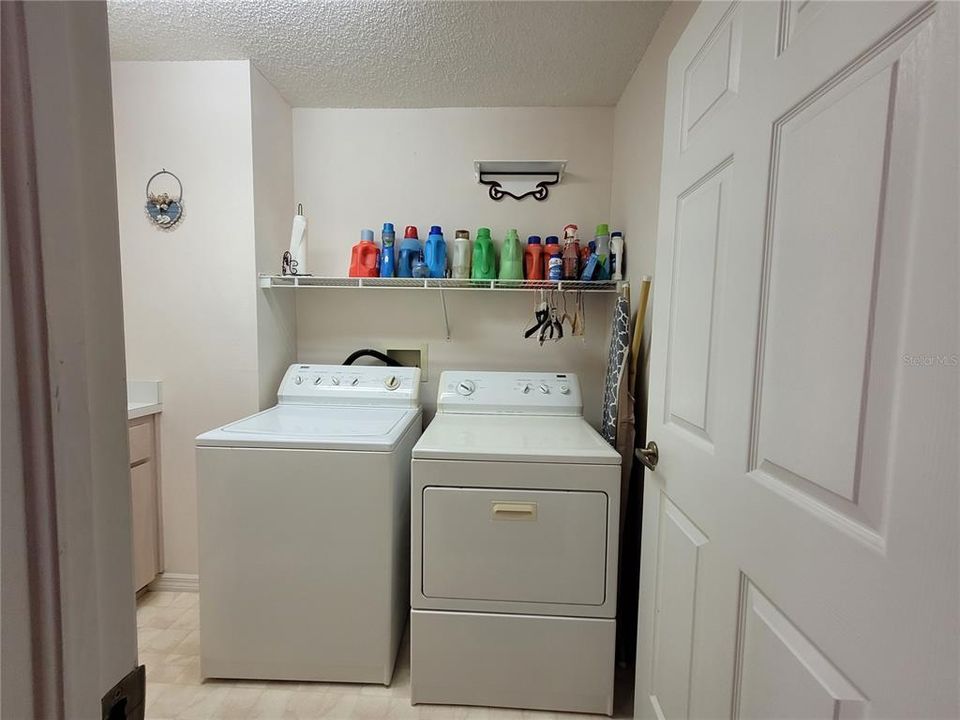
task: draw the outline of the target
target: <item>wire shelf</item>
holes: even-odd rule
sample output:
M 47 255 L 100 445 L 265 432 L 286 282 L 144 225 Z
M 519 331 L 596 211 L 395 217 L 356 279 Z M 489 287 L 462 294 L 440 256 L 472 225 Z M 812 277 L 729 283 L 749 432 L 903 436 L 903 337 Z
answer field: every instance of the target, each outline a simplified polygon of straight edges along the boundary
M 478 280 L 443 278 L 387 278 L 373 277 L 369 278 L 341 277 L 291 276 L 260 274 L 258 285 L 262 288 L 356 288 L 463 290 L 488 291 L 527 291 L 548 290 L 564 292 L 611 293 L 622 294 L 628 286 L 628 281 L 593 281 L 571 280 L 552 281 L 538 280 Z

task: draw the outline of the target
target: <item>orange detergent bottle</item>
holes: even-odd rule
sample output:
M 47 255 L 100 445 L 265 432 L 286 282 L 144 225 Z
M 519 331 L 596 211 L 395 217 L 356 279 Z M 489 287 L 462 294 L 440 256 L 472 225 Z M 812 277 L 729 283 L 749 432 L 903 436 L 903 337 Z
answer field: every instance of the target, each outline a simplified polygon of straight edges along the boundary
M 529 236 L 524 255 L 524 262 L 525 278 L 528 280 L 543 280 L 543 249 L 540 236 Z
M 375 243 L 373 231 L 369 229 L 362 229 L 361 234 L 361 241 L 353 246 L 349 271 L 349 277 L 379 277 L 379 249 Z

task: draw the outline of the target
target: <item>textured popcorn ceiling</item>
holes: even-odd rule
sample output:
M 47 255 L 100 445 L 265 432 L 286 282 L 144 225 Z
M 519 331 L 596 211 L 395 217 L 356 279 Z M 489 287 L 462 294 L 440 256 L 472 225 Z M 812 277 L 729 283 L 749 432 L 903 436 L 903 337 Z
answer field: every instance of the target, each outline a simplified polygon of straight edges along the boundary
M 245 2 L 136 0 L 108 2 L 112 56 L 116 60 L 251 60 L 294 107 L 461 107 L 484 106 L 584 106 L 615 105 L 654 33 L 667 2 L 443 2 L 389 1 L 297 2 L 293 0 L 249 0 Z

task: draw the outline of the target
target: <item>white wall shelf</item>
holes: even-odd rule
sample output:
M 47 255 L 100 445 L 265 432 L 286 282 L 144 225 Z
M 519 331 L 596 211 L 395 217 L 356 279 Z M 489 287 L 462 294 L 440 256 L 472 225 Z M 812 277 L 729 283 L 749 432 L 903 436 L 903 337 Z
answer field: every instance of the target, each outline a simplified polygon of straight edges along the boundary
M 521 200 L 527 197 L 532 197 L 538 201 L 547 200 L 549 188 L 561 182 L 567 161 L 563 160 L 537 161 L 486 161 L 478 160 L 473 162 L 476 181 L 488 187 L 489 198 L 499 201 L 505 197 Z
M 444 290 L 490 292 L 523 292 L 550 291 L 624 295 L 630 291 L 628 281 L 572 281 L 514 280 L 477 280 L 424 278 L 371 278 L 300 276 L 291 276 L 260 274 L 258 278 L 259 287 L 265 289 L 283 288 L 288 289 L 382 289 L 437 290 L 440 300 L 446 339 L 450 340 L 450 327 L 444 294 Z
M 463 290 L 486 291 L 526 291 L 549 290 L 565 292 L 608 293 L 623 294 L 628 286 L 627 281 L 581 281 L 567 280 L 555 281 L 533 280 L 476 280 L 443 278 L 374 278 L 297 276 L 288 276 L 260 274 L 258 280 L 260 288 L 353 288 Z

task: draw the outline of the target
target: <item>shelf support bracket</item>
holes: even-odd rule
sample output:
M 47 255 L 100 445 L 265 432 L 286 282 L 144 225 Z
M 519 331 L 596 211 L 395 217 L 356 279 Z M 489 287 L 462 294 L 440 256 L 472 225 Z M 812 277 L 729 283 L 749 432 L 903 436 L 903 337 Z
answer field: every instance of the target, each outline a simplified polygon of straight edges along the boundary
M 477 182 L 488 187 L 488 194 L 491 199 L 497 201 L 510 197 L 519 201 L 531 196 L 538 201 L 545 201 L 548 197 L 550 188 L 561 182 L 567 161 L 474 161 L 474 170 Z M 504 189 L 504 181 L 513 189 Z
M 439 292 L 445 332 L 445 338 L 448 342 L 451 338 L 448 316 L 444 293 L 442 286 L 439 286 Z
M 517 200 L 522 200 L 528 197 L 532 197 L 538 201 L 542 201 L 546 200 L 549 194 L 549 187 L 559 184 L 559 174 L 553 174 L 552 179 L 538 181 L 533 189 L 518 195 L 504 189 L 499 181 L 486 179 L 482 174 L 478 182 L 489 187 L 488 194 L 491 199 L 498 201 L 507 196 Z M 540 176 L 540 173 L 514 173 L 511 175 L 518 176 L 529 175 Z

